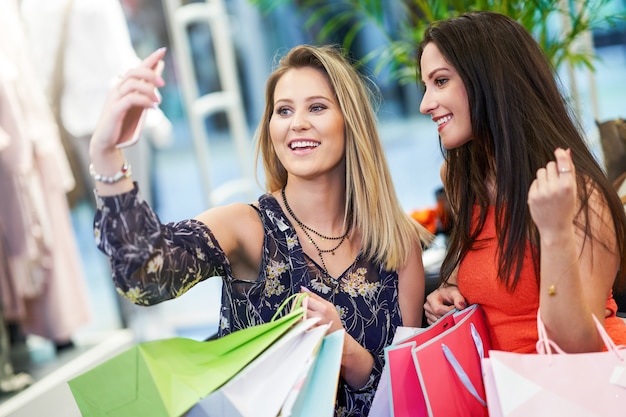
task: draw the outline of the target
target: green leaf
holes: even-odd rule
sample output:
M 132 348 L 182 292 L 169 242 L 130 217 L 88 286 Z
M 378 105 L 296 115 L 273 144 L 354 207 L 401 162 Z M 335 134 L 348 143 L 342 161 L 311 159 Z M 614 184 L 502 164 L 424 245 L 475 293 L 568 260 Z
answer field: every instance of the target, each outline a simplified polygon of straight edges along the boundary
M 343 0 L 302 0 L 296 3 L 299 11 L 306 17 L 306 28 L 317 30 L 317 41 L 327 42 L 339 33 L 343 33 L 342 46 L 348 50 L 364 28 L 376 27 L 388 44 L 368 52 L 359 64 L 374 63 L 375 71 L 390 70 L 392 75 L 402 82 L 415 81 L 416 71 L 416 50 L 426 26 L 434 21 L 450 18 L 471 10 L 488 10 L 504 14 L 520 22 L 535 38 L 556 69 L 565 63 L 574 67 L 584 66 L 593 70 L 593 63 L 597 58 L 592 50 L 582 50 L 579 46 L 591 30 L 610 27 L 626 22 L 626 13 L 616 13 L 610 9 L 614 6 L 611 0 L 570 0 L 566 2 L 558 0 L 394 0 Z M 287 0 L 248 0 L 266 14 L 280 5 L 295 3 Z M 401 9 L 400 13 L 389 15 L 391 9 Z M 561 26 L 559 31 L 552 27 L 555 23 Z

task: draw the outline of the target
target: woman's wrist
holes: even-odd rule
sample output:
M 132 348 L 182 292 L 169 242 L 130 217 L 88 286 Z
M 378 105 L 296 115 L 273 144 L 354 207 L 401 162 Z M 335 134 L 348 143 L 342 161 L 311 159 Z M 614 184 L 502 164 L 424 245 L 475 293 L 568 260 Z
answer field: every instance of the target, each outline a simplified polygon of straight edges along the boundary
M 132 170 L 131 166 L 125 159 L 121 150 L 115 150 L 107 155 L 99 154 L 91 158 L 90 173 L 95 182 L 95 187 L 98 194 L 102 196 L 107 196 L 120 194 L 132 190 L 134 186 L 131 178 Z
M 574 228 L 573 224 L 569 227 L 565 227 L 557 229 L 553 231 L 540 231 L 540 242 L 542 249 L 551 247 L 562 248 L 569 243 L 575 241 L 575 235 Z
M 111 175 L 107 175 L 103 174 L 97 172 L 91 163 L 89 167 L 89 172 L 92 177 L 94 181 L 103 183 L 108 184 L 114 184 L 120 181 L 125 178 L 129 178 L 132 173 L 132 168 L 130 164 L 126 161 L 124 161 L 121 167 L 118 171 Z
M 371 353 L 366 349 L 351 336 L 347 332 L 345 335 L 343 353 L 341 362 L 342 376 L 347 383 L 354 389 L 361 389 L 367 382 L 374 366 L 374 359 Z

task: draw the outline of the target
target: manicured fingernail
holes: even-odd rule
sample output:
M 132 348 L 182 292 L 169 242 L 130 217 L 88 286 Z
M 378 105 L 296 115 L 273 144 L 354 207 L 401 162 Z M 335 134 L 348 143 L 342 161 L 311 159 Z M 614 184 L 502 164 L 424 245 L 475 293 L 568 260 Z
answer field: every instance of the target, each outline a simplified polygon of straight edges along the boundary
M 301 286 L 301 291 L 307 292 L 311 292 L 309 289 L 303 286 Z

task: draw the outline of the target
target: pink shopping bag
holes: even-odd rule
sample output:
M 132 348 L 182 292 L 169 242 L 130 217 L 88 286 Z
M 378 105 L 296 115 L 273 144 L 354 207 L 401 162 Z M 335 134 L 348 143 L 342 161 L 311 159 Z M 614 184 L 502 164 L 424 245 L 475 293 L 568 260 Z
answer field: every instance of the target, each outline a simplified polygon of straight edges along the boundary
M 537 316 L 539 339 L 537 346 L 538 354 L 526 354 L 498 351 L 491 351 L 488 358 L 483 359 L 489 411 L 491 417 L 518 417 L 527 416 L 540 417 L 557 416 L 580 417 L 622 417 L 626 415 L 626 352 L 623 346 L 617 347 L 610 338 L 601 323 L 593 316 L 597 328 L 605 343 L 606 351 L 585 353 L 566 354 L 548 337 L 539 312 Z

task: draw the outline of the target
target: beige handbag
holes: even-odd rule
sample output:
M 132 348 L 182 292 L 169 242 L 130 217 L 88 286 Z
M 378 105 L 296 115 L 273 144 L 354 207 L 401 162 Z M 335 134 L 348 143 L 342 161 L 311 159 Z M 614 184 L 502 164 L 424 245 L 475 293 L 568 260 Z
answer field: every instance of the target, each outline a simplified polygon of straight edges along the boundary
M 623 117 L 603 122 L 596 122 L 600 132 L 600 140 L 604 158 L 604 164 L 609 181 L 613 182 L 621 175 L 626 172 L 626 121 Z
M 71 142 L 71 135 L 66 129 L 63 123 L 61 112 L 62 100 L 62 96 L 64 88 L 64 63 L 69 17 L 73 4 L 73 0 L 67 0 L 61 27 L 61 31 L 52 78 L 50 97 L 51 107 L 58 127 L 60 138 L 70 165 L 75 182 L 75 187 L 67 193 L 68 205 L 73 208 L 84 198 L 88 195 L 88 187 L 81 166 L 81 162 L 80 158 Z
M 613 182 L 613 186 L 616 191 L 621 199 L 622 204 L 624 205 L 626 210 L 626 168 L 624 168 L 624 172 Z

